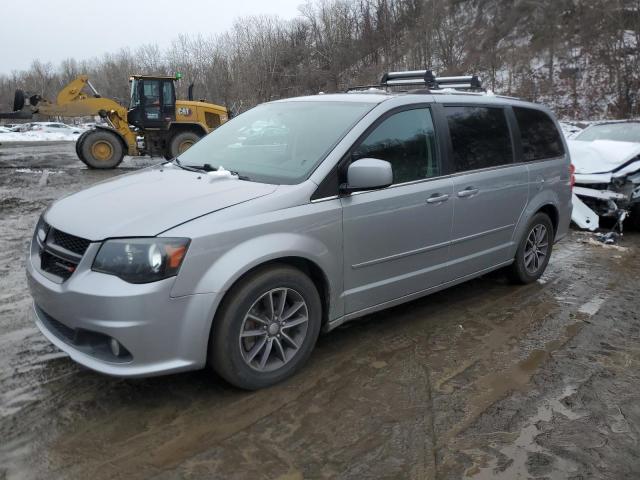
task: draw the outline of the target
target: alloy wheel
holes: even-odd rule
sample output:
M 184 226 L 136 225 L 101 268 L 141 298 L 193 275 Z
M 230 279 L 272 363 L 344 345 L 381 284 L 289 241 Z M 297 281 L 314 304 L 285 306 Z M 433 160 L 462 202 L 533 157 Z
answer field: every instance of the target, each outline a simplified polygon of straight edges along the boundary
M 536 224 L 532 229 L 528 235 L 524 251 L 524 263 L 526 271 L 531 275 L 535 275 L 543 265 L 548 253 L 549 245 L 546 225 Z
M 275 288 L 265 293 L 255 301 L 244 317 L 240 331 L 239 344 L 243 360 L 249 367 L 260 372 L 267 372 L 277 370 L 291 361 L 298 352 L 306 338 L 309 320 L 309 313 L 307 304 L 302 296 L 296 290 L 289 288 Z

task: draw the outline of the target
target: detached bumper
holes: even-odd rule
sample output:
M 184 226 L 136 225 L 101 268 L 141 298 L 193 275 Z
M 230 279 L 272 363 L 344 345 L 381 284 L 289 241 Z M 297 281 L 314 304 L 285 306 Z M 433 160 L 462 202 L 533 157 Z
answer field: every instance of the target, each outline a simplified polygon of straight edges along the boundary
M 56 346 L 67 353 L 75 361 L 98 372 L 119 377 L 135 377 L 150 376 L 200 368 L 205 365 L 210 327 L 216 301 L 216 294 L 201 294 L 172 298 L 170 293 L 174 278 L 143 285 L 132 285 L 114 276 L 91 271 L 86 256 L 71 277 L 63 283 L 57 283 L 44 276 L 32 263 L 33 255 L 27 261 L 27 279 L 34 301 L 34 320 L 41 332 Z M 113 337 L 125 350 L 125 355 L 114 356 L 109 347 L 109 342 Z

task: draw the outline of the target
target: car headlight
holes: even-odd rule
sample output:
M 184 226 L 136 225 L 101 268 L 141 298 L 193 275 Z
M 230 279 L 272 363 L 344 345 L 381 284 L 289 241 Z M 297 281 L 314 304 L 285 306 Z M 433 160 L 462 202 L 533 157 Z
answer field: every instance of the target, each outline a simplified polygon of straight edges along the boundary
M 190 240 L 185 238 L 163 238 L 156 237 L 150 238 L 115 239 L 105 241 L 101 246 L 92 265 L 92 270 L 103 273 L 114 275 L 130 283 L 149 283 L 173 276 L 177 274 L 186 253 Z

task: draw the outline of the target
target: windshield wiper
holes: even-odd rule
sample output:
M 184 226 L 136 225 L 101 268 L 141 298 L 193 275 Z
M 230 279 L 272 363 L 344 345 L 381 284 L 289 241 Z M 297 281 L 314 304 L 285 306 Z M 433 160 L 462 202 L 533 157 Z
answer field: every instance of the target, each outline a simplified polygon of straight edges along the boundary
M 178 157 L 175 158 L 169 161 L 173 163 L 180 168 L 184 170 L 195 172 L 199 172 L 203 170 L 195 167 L 185 165 L 180 161 Z
M 239 180 L 250 181 L 250 177 L 245 175 L 243 175 L 236 171 L 230 171 L 231 174 L 237 177 L 238 177 Z
M 177 157 L 170 161 L 174 163 L 179 167 L 185 170 L 197 172 L 213 172 L 218 171 L 219 167 L 214 167 L 208 163 L 201 165 L 196 166 L 192 165 L 184 165 Z M 243 175 L 236 171 L 229 171 L 230 174 L 237 177 L 239 180 L 250 181 L 250 177 Z

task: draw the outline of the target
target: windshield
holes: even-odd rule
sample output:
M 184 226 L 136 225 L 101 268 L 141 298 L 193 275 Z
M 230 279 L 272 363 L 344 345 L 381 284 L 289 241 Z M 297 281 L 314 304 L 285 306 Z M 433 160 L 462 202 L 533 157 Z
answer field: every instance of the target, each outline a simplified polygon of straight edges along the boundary
M 178 157 L 182 165 L 196 167 L 208 164 L 216 168 L 221 166 L 253 181 L 276 184 L 296 184 L 306 179 L 315 168 L 353 125 L 376 105 L 372 103 L 348 102 L 292 101 L 259 105 L 224 124 Z
M 612 123 L 608 124 L 594 125 L 586 129 L 575 137 L 574 140 L 585 141 L 604 140 L 608 140 L 630 142 L 640 143 L 640 123 Z

